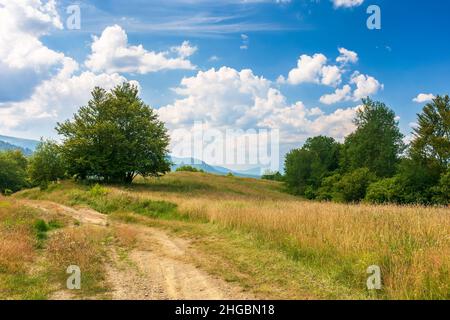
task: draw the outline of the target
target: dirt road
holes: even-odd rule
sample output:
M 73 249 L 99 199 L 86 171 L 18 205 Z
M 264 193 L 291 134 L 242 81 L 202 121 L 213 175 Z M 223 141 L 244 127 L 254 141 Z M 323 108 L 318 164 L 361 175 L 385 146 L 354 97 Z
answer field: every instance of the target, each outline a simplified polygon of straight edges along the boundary
M 238 287 L 210 275 L 189 262 L 190 258 L 198 253 L 191 249 L 189 241 L 184 239 L 174 237 L 161 230 L 137 225 L 125 225 L 136 234 L 136 245 L 128 252 L 124 259 L 123 251 L 120 247 L 112 245 L 108 250 L 109 258 L 105 266 L 107 271 L 107 278 L 113 291 L 109 294 L 112 299 L 137 300 L 159 300 L 168 299 L 179 300 L 198 299 L 202 300 L 223 299 L 252 299 L 253 297 Z M 33 201 L 27 200 L 23 203 L 46 212 L 54 212 L 67 215 L 77 220 L 83 224 L 92 224 L 108 228 L 124 226 L 113 222 L 109 222 L 107 216 L 93 210 L 84 208 L 76 209 L 47 201 Z M 69 292 L 62 291 L 56 293 L 53 298 L 58 299 L 68 299 L 72 297 Z

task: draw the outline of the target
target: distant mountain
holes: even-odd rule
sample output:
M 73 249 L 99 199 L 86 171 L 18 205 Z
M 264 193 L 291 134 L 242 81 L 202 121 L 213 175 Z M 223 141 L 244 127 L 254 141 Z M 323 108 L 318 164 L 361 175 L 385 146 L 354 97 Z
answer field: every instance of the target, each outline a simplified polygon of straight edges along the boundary
M 23 151 L 22 152 L 22 153 L 28 156 L 32 154 L 33 152 L 33 151 L 27 148 L 23 148 L 3 141 L 0 141 L 0 151 L 17 150 Z
M 0 135 L 0 141 L 7 143 L 14 146 L 19 147 L 25 150 L 30 150 L 28 151 L 34 152 L 37 146 L 40 142 L 36 140 L 24 139 Z
M 171 168 L 172 171 L 176 171 L 179 167 L 187 165 L 191 166 L 199 170 L 202 170 L 209 173 L 220 175 L 226 175 L 230 173 L 236 176 L 242 177 L 255 178 L 259 178 L 261 177 L 259 168 L 256 168 L 244 171 L 231 170 L 225 167 L 217 166 L 210 165 L 203 161 L 193 158 L 181 158 L 170 156 L 170 160 L 173 164 Z

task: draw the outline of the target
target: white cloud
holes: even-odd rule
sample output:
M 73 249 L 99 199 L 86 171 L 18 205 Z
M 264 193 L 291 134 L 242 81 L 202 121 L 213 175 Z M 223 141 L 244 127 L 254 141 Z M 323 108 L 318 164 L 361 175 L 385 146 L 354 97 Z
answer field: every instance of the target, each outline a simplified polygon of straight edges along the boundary
M 432 94 L 426 94 L 422 93 L 413 99 L 413 102 L 419 103 L 423 103 L 432 101 L 436 97 Z
M 336 89 L 335 93 L 325 95 L 320 98 L 320 102 L 324 104 L 329 105 L 348 100 L 350 101 L 352 88 L 351 89 L 350 85 L 346 85 L 341 89 Z
M 329 105 L 345 101 L 358 101 L 369 96 L 374 95 L 381 89 L 384 87 L 378 80 L 371 76 L 360 74 L 359 72 L 355 72 L 352 76 L 350 80 L 350 84 L 345 85 L 340 89 L 336 89 L 334 93 L 324 95 L 320 98 L 320 102 L 324 104 Z M 355 88 L 352 93 L 352 84 Z
M 249 36 L 245 34 L 241 34 L 241 37 L 242 43 L 240 47 L 241 50 L 247 50 L 249 47 Z
M 4 104 L 0 109 L 0 126 L 4 134 L 35 137 L 36 133 L 51 136 L 55 134 L 53 130 L 57 121 L 62 121 L 72 116 L 80 106 L 85 105 L 90 98 L 90 93 L 93 88 L 97 86 L 107 89 L 111 88 L 128 80 L 116 73 L 114 74 L 95 74 L 89 71 L 83 72 L 77 76 L 75 73 L 78 69 L 78 63 L 67 57 L 64 66 L 57 75 L 50 79 L 43 82 L 36 87 L 30 98 L 23 101 Z
M 353 94 L 354 100 L 359 100 L 368 96 L 376 94 L 379 90 L 385 88 L 378 80 L 371 76 L 366 75 L 355 72 L 352 76 L 351 83 L 357 86 Z
M 358 61 L 358 55 L 356 52 L 343 48 L 339 48 L 338 51 L 340 52 L 340 56 L 335 60 L 339 63 L 346 64 L 353 63 L 357 63 Z
M 332 0 L 333 3 L 336 8 L 344 7 L 347 8 L 359 6 L 365 1 L 363 0 Z
M 327 60 L 326 56 L 320 53 L 317 53 L 312 56 L 306 55 L 301 55 L 297 63 L 297 67 L 291 70 L 288 75 L 288 78 L 280 77 L 278 81 L 282 83 L 286 82 L 292 85 L 296 85 L 304 83 L 314 83 L 335 86 L 341 82 L 342 71 L 336 66 L 327 65 Z
M 330 114 L 326 114 L 318 108 L 308 108 L 301 102 L 290 105 L 280 91 L 273 87 L 273 83 L 266 79 L 255 75 L 252 71 L 247 69 L 240 71 L 227 67 L 223 67 L 218 70 L 214 69 L 199 72 L 196 76 L 183 79 L 179 87 L 174 90 L 181 96 L 172 103 L 157 110 L 161 119 L 166 122 L 171 129 L 188 128 L 192 127 L 195 121 L 205 121 L 209 126 L 217 129 L 236 128 L 242 129 L 279 128 L 281 132 L 281 140 L 283 144 L 303 142 L 310 135 L 325 134 L 341 139 L 354 130 L 352 120 L 355 114 L 355 108 L 340 109 Z
M 322 69 L 322 76 L 321 83 L 328 86 L 336 86 L 340 84 L 341 83 L 342 73 L 341 69 L 340 69 L 336 66 L 324 66 Z
M 180 56 L 176 58 L 170 58 L 167 52 L 159 52 L 147 51 L 142 45 L 134 46 L 128 44 L 128 38 L 126 33 L 119 25 L 115 25 L 106 28 L 100 37 L 95 36 L 91 47 L 92 52 L 85 63 L 87 67 L 96 72 L 105 72 L 112 73 L 116 72 L 145 74 L 165 70 L 170 70 L 179 69 L 192 70 L 196 68 L 190 61 L 185 59 L 187 54 L 193 54 L 196 50 L 186 42 L 177 49 Z
M 198 51 L 198 47 L 194 46 L 191 46 L 190 42 L 188 41 L 184 41 L 181 46 L 176 47 L 172 47 L 171 50 L 172 52 L 176 52 L 181 58 L 186 58 L 191 56 Z
M 9 100 L 17 98 L 23 98 L 39 81 L 48 76 L 52 68 L 60 66 L 64 63 L 65 57 L 63 53 L 57 52 L 46 47 L 40 40 L 41 37 L 47 34 L 53 29 L 62 29 L 63 27 L 57 12 L 54 0 L 45 1 L 35 0 L 24 0 L 20 1 L 0 0 L 0 72 L 2 76 L 0 80 L 0 100 Z M 11 95 L 10 90 L 14 90 L 14 96 Z

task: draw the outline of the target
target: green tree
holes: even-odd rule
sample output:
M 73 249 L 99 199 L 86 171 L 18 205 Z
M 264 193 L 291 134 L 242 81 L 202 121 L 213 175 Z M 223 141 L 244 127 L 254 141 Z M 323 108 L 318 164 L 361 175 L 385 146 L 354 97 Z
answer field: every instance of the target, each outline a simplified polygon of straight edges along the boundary
M 367 168 L 380 177 L 390 177 L 394 175 L 401 156 L 405 149 L 403 141 L 403 136 L 399 129 L 395 113 L 384 104 L 367 98 L 363 100 L 363 107 L 358 111 L 354 122 L 357 127 L 356 131 L 347 137 L 343 149 L 343 155 L 341 159 L 341 164 L 345 172 L 350 172 L 360 168 Z
M 440 179 L 446 174 L 449 169 L 450 159 L 450 98 L 438 96 L 424 107 L 422 113 L 418 114 L 418 126 L 414 129 L 413 136 L 414 136 L 407 158 L 402 161 L 399 167 L 398 174 L 399 190 L 399 197 L 403 203 L 412 203 L 429 204 L 436 203 L 436 199 L 445 200 L 445 196 L 436 193 L 440 188 Z
M 29 161 L 28 172 L 32 185 L 44 185 L 58 180 L 64 178 L 65 174 L 65 164 L 60 150 L 60 146 L 54 142 L 49 140 L 50 141 L 41 141 Z
M 278 171 L 274 172 L 269 170 L 270 171 L 266 171 L 261 177 L 261 179 L 265 180 L 278 181 L 280 182 L 284 180 L 284 178 L 282 174 Z
M 311 152 L 303 149 L 295 149 L 288 153 L 285 160 L 285 182 L 287 186 L 288 190 L 294 194 L 301 195 L 305 195 L 305 191 L 307 190 L 308 186 L 312 185 L 313 182 L 311 178 L 312 167 L 317 158 L 317 156 Z
M 179 167 L 174 171 L 179 172 L 200 172 L 204 173 L 204 170 L 200 169 L 197 168 L 189 165 L 183 165 Z
M 354 171 L 343 176 L 339 182 L 335 184 L 336 192 L 334 200 L 346 202 L 358 202 L 362 200 L 366 197 L 366 193 L 369 185 L 376 181 L 376 177 L 374 173 L 370 172 L 369 168 L 361 168 Z
M 294 150 L 287 155 L 285 165 L 286 177 L 285 179 L 289 189 L 296 194 L 303 195 L 307 194 L 307 198 L 314 198 L 316 190 L 320 187 L 322 179 L 338 168 L 339 160 L 340 144 L 332 138 L 323 136 L 309 138 L 300 150 Z
M 64 143 L 61 150 L 68 167 L 69 173 L 83 179 L 93 177 L 110 182 L 120 182 L 131 183 L 137 175 L 148 176 L 158 176 L 170 171 L 170 164 L 167 158 L 169 139 L 164 123 L 160 121 L 154 111 L 139 98 L 137 88 L 128 82 L 116 87 L 108 93 L 104 89 L 95 88 L 92 93 L 92 99 L 74 115 L 74 119 L 57 125 L 57 132 L 64 137 Z
M 10 191 L 15 192 L 27 186 L 27 177 L 26 172 L 27 164 L 27 160 L 24 156 L 21 151 L 15 150 L 17 151 L 6 151 L 0 152 L 0 193 L 6 194 Z
M 400 202 L 399 195 L 400 197 L 399 190 L 399 185 L 397 176 L 390 178 L 386 178 L 379 181 L 373 183 L 368 187 L 367 192 L 365 199 L 369 202 L 378 204 L 391 203 L 396 203 Z
M 441 178 L 439 182 L 439 185 L 433 188 L 434 194 L 433 198 L 433 202 L 438 204 L 449 205 L 450 203 L 450 170 L 446 172 L 448 173 L 442 174 Z
M 427 104 L 423 109 L 422 113 L 418 115 L 418 126 L 414 130 L 414 138 L 411 144 L 411 154 L 412 156 L 423 160 L 429 163 L 434 163 L 442 169 L 442 172 L 446 171 L 449 167 L 450 163 L 450 99 L 448 95 L 444 97 L 438 96 L 432 102 Z
M 330 176 L 323 179 L 320 187 L 317 192 L 317 200 L 324 201 L 330 201 L 338 198 L 337 195 L 337 183 L 341 180 L 342 176 L 338 173 L 334 173 L 336 174 Z

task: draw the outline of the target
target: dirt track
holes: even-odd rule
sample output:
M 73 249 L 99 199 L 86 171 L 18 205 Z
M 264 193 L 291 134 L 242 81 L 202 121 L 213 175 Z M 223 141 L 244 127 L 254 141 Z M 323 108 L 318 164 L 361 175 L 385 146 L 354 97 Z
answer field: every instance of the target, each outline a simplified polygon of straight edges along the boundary
M 173 237 L 158 229 L 134 225 L 126 225 L 137 234 L 137 245 L 128 253 L 126 259 L 120 258 L 120 248 L 115 246 L 110 247 L 109 261 L 106 265 L 107 278 L 112 288 L 110 295 L 112 299 L 129 300 L 160 300 L 164 299 L 183 300 L 198 299 L 202 300 L 223 299 L 252 299 L 250 295 L 242 291 L 239 287 L 233 286 L 220 279 L 215 278 L 188 262 L 186 258 L 199 253 L 191 249 L 187 240 Z M 76 209 L 47 201 L 32 201 L 26 200 L 23 204 L 48 212 L 54 212 L 67 215 L 77 220 L 83 224 L 95 224 L 109 229 L 113 224 L 108 223 L 107 216 L 90 209 Z M 71 299 L 69 292 L 62 291 L 57 293 L 52 297 L 56 299 Z

